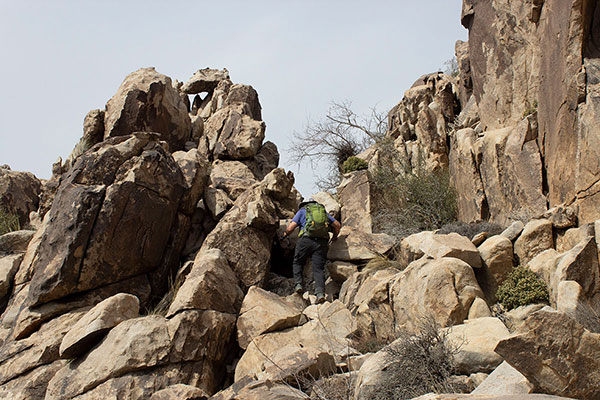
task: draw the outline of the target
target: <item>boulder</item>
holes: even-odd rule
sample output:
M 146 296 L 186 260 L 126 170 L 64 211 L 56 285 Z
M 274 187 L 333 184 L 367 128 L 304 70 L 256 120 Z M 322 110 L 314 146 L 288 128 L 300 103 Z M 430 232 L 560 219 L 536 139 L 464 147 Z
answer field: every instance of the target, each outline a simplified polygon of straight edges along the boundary
M 524 225 L 523 222 L 519 221 L 514 221 L 500 234 L 512 241 L 516 240 L 524 229 Z
M 563 229 L 571 227 L 576 226 L 577 222 L 577 209 L 573 207 L 567 207 L 560 205 L 552 208 L 544 213 L 542 217 L 549 220 L 552 224 L 554 228 L 559 229 Z
M 294 180 L 293 174 L 283 172 L 283 170 L 275 169 L 259 184 L 252 186 L 239 197 L 230 211 L 229 210 L 206 238 L 200 252 L 213 248 L 221 249 L 228 261 L 230 266 L 240 281 L 241 287 L 246 288 L 255 285 L 260 285 L 264 282 L 269 266 L 272 245 L 279 220 L 272 219 L 273 215 L 255 214 L 251 213 L 252 219 L 248 217 L 249 207 L 254 209 L 275 210 L 275 199 L 284 198 L 288 196 Z
M 210 186 L 205 189 L 204 195 L 204 201 L 210 212 L 212 216 L 215 220 L 219 220 L 231 207 L 234 203 L 232 201 L 224 190 Z
M 85 314 L 69 331 L 62 340 L 59 350 L 60 357 L 64 359 L 69 359 L 74 358 L 85 353 L 98 343 L 107 332 L 122 322 L 139 316 L 139 299 L 133 295 L 121 293 L 104 300 L 98 304 Z
M 471 306 L 469 310 L 468 318 L 466 319 L 470 320 L 474 319 L 481 318 L 491 317 L 492 315 L 491 311 L 486 301 L 481 298 L 476 298 Z
M 151 396 L 149 400 L 206 400 L 211 396 L 203 390 L 198 388 L 194 386 L 182 384 L 175 384 L 163 389 L 156 392 Z
M 529 316 L 545 307 L 545 304 L 529 304 L 531 305 L 521 306 L 509 311 L 504 314 L 504 322 L 508 329 L 512 332 L 517 332 L 523 329 L 525 322 Z
M 5 298 L 9 294 L 14 282 L 14 278 L 18 270 L 20 265 L 23 258 L 23 254 L 16 254 L 12 255 L 8 255 L 0 257 L 0 300 Z
M 253 159 L 243 161 L 252 171 L 257 180 L 261 180 L 274 169 L 278 167 L 280 158 L 279 152 L 276 145 L 272 142 L 266 140 L 263 144 L 256 155 Z
M 527 378 L 505 361 L 503 361 L 475 390 L 470 393 L 476 395 L 512 395 L 532 393 L 534 388 Z
M 488 301 L 493 305 L 496 301 L 496 293 L 498 288 L 504 281 L 512 270 L 513 266 L 513 244 L 509 239 L 501 235 L 497 235 L 488 239 L 478 247 L 479 252 L 483 261 L 483 266 L 478 273 L 479 281 Z
M 213 188 L 224 190 L 231 200 L 235 201 L 243 192 L 257 182 L 251 170 L 246 165 L 239 161 L 230 161 L 216 160 L 212 165 L 210 176 L 210 183 Z
M 561 281 L 574 281 L 580 284 L 583 290 L 583 294 L 589 299 L 593 298 L 596 293 L 600 290 L 600 271 L 599 267 L 597 249 L 594 237 L 589 236 L 577 245 L 563 255 L 557 263 L 555 272 L 552 275 L 549 287 L 551 298 L 555 302 L 558 292 L 558 288 Z
M 349 226 L 343 226 L 337 240 L 332 243 L 329 248 L 328 259 L 332 260 L 351 261 L 365 261 L 387 253 L 394 247 L 396 240 L 392 237 L 386 234 L 372 234 L 357 230 Z
M 589 224 L 579 227 L 567 229 L 566 231 L 559 231 L 556 237 L 556 248 L 557 252 L 562 253 L 570 250 L 589 236 L 595 236 L 594 226 L 591 224 Z
M 458 218 L 460 221 L 469 222 L 483 219 L 483 207 L 485 196 L 476 158 L 473 150 L 475 142 L 477 138 L 477 134 L 472 128 L 458 130 L 455 134 L 451 136 L 451 142 L 449 158 L 449 169 L 452 186 L 456 189 Z
M 394 314 L 396 326 L 401 327 L 408 331 L 416 329 L 416 323 L 424 317 L 432 317 L 440 327 L 444 327 L 462 323 L 467 317 L 473 301 L 478 297 L 483 298 L 484 296 L 478 284 L 472 268 L 462 260 L 445 257 L 433 260 L 422 259 L 412 263 L 390 283 L 390 301 Z
M 113 328 L 102 342 L 88 353 L 85 358 L 79 359 L 59 371 L 49 383 L 46 395 L 47 400 L 69 398 L 88 392 L 105 383 L 104 391 L 108 389 L 106 382 L 137 371 L 142 371 L 171 364 L 188 363 L 196 362 L 195 368 L 205 379 L 197 386 L 209 393 L 214 393 L 222 376 L 222 366 L 235 321 L 235 316 L 213 311 L 185 311 L 168 320 L 160 316 L 149 316 L 125 321 Z M 125 378 L 131 381 L 131 376 Z
M 216 69 L 204 68 L 205 69 L 200 69 L 194 73 L 192 77 L 180 88 L 182 92 L 188 95 L 206 92 L 212 92 L 222 80 L 229 80 L 229 73 L 227 69 L 220 70 Z
M 584 399 L 591 399 L 600 397 L 600 388 L 597 383 L 600 378 L 600 334 L 587 331 L 581 324 L 565 314 L 546 308 L 531 315 L 526 321 L 522 332 L 499 342 L 495 351 L 522 374 L 539 390 L 549 394 Z
M 191 270 L 187 275 L 182 285 L 178 290 L 169 308 L 167 316 L 171 317 L 179 312 L 187 310 L 214 310 L 224 313 L 237 314 L 242 304 L 243 293 L 238 285 L 238 279 L 229 266 L 227 259 L 224 253 L 218 249 L 210 249 L 199 252 L 194 260 Z
M 232 107 L 228 107 L 220 110 L 207 121 L 205 125 L 205 130 L 210 143 L 214 143 L 214 147 L 211 146 L 214 156 L 221 159 L 247 159 L 256 156 L 263 142 L 266 127 L 264 122 L 255 120 Z
M 172 155 L 183 175 L 185 191 L 180 206 L 181 211 L 189 215 L 193 213 L 198 202 L 202 197 L 208 180 L 209 168 L 208 162 L 200 157 L 197 149 L 193 149 L 186 152 L 182 151 L 174 152 Z
M 306 399 L 306 394 L 300 390 L 296 389 L 288 384 L 273 382 L 270 380 L 260 380 L 258 381 L 248 378 L 235 383 L 226 389 L 214 395 L 210 400 L 297 400 Z
M 65 360 L 59 360 L 49 364 L 45 364 L 34 369 L 0 386 L 0 398 L 4 399 L 19 400 L 43 399 L 44 398 L 48 382 L 56 373 L 60 369 L 68 362 Z
M 29 293 L 31 305 L 35 305 L 54 300 L 75 293 L 96 288 L 139 275 L 171 268 L 168 258 L 171 254 L 169 248 L 175 253 L 184 243 L 185 224 L 181 225 L 177 211 L 185 187 L 182 173 L 171 155 L 164 150 L 153 134 L 140 133 L 130 136 L 122 136 L 107 140 L 80 156 L 61 184 L 52 207 L 47 217 L 49 221 L 44 230 L 32 267 L 34 272 Z M 184 231 L 174 235 L 179 230 Z
M 537 136 L 537 123 L 529 116 L 513 128 L 509 127 L 486 132 L 479 144 L 481 148 L 481 162 L 479 167 L 486 197 L 489 207 L 490 221 L 503 225 L 513 219 L 527 219 L 538 216 L 546 211 L 546 200 L 542 191 L 542 166 L 541 157 L 536 140 Z
M 301 309 L 293 306 L 277 295 L 252 285 L 244 298 L 237 322 L 237 331 L 238 343 L 242 349 L 246 349 L 251 341 L 256 337 L 262 334 L 297 326 L 300 320 L 302 313 Z
M 338 198 L 341 205 L 341 225 L 351 227 L 355 230 L 367 233 L 372 233 L 373 225 L 372 214 L 374 211 L 371 196 L 371 185 L 369 179 L 369 175 L 367 170 L 353 172 L 344 176 L 343 180 L 337 189 L 338 193 Z
M 335 282 L 342 283 L 352 276 L 355 273 L 359 271 L 357 265 L 348 262 L 342 261 L 334 261 L 326 264 L 330 276 Z
M 19 230 L 17 231 L 10 232 L 0 236 L 0 252 L 8 252 L 6 253 L 15 252 L 25 252 L 29 243 L 32 239 L 36 231 L 30 230 Z
M 173 86 L 170 78 L 157 72 L 154 68 L 142 68 L 128 75 L 112 98 L 107 102 L 104 123 L 105 130 L 104 139 L 117 136 L 129 135 L 137 131 L 154 132 L 158 133 L 161 139 L 167 142 L 171 151 L 180 150 L 189 139 L 191 131 L 191 122 L 186 107 L 177 90 Z
M 29 213 L 38 209 L 39 201 L 39 196 L 42 190 L 41 182 L 31 173 L 25 172 L 12 171 L 7 165 L 0 167 L 0 206 L 8 212 L 16 214 L 19 218 L 19 222 L 21 226 L 25 226 L 29 220 Z
M 242 105 L 248 109 L 247 114 L 253 119 L 257 121 L 262 121 L 261 111 L 261 107 L 256 90 L 251 85 L 235 84 L 230 87 L 227 97 L 224 102 L 225 106 L 229 106 Z
M 454 356 L 457 368 L 459 373 L 468 375 L 474 373 L 483 372 L 488 373 L 492 371 L 502 363 L 502 357 L 495 353 L 494 350 L 500 340 L 505 339 L 510 336 L 510 332 L 498 318 L 490 317 L 464 321 L 465 324 L 455 325 L 447 329 L 447 338 L 450 345 L 458 350 Z
M 545 219 L 539 219 L 537 220 L 533 220 L 527 223 L 518 239 L 516 241 L 514 247 L 514 251 L 518 258 L 521 265 L 525 265 L 538 254 L 545 250 L 553 248 L 554 243 L 553 238 L 552 223 Z
M 105 110 L 96 109 L 88 112 L 84 118 L 83 129 L 83 134 L 82 139 L 86 144 L 89 149 L 96 144 L 102 142 L 104 138 L 104 128 Z
M 247 377 L 255 379 L 285 379 L 293 376 L 301 371 L 325 368 L 320 370 L 329 373 L 334 371 L 330 368 L 335 368 L 334 356 L 336 361 L 348 355 L 350 337 L 355 331 L 354 322 L 350 313 L 341 302 L 335 301 L 331 303 L 325 303 L 317 306 L 315 312 L 317 319 L 313 319 L 301 326 L 278 332 L 267 333 L 257 337 L 249 344 L 247 349 L 237 364 L 235 372 L 235 382 Z
M 443 234 L 438 234 L 428 231 L 424 231 L 419 233 L 408 236 L 401 241 L 400 248 L 402 256 L 402 261 L 407 265 L 419 258 L 424 256 L 435 259 L 445 257 L 450 257 L 462 260 L 474 268 L 480 268 L 482 264 L 480 255 L 477 249 L 469 239 L 457 233 Z

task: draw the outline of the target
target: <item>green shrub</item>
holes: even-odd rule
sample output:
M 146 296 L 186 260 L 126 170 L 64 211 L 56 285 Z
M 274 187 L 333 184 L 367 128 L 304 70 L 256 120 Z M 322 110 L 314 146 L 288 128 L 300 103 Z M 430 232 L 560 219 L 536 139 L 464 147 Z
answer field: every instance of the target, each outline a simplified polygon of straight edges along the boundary
M 498 289 L 496 296 L 501 304 L 508 310 L 524 305 L 540 303 L 548 303 L 549 299 L 548 291 L 545 283 L 540 279 L 530 270 L 523 266 L 518 266 L 513 269 L 507 278 Z
M 456 192 L 450 183 L 449 173 L 445 171 L 428 171 L 423 165 L 404 173 L 397 173 L 393 171 L 378 171 L 374 177 L 375 189 L 375 200 L 378 210 L 374 216 L 374 222 L 377 230 L 381 231 L 400 238 L 425 230 L 434 230 L 456 220 L 457 212 Z
M 20 226 L 19 217 L 15 214 L 10 212 L 4 207 L 0 205 L 0 236 L 10 232 L 19 230 Z
M 368 163 L 364 160 L 360 158 L 355 156 L 351 156 L 346 159 L 343 163 L 341 168 L 343 173 L 347 173 L 360 170 L 364 170 L 368 168 Z

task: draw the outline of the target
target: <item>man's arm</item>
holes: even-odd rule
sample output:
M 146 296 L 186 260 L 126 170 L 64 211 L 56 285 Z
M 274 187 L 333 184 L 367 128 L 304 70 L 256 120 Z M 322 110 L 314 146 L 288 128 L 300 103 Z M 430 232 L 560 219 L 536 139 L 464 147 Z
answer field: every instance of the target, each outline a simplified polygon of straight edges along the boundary
M 336 220 L 334 220 L 332 224 L 333 232 L 333 234 L 332 241 L 336 240 L 340 232 L 341 226 L 341 224 Z
M 293 221 L 287 226 L 287 227 L 283 235 L 283 237 L 286 237 L 292 234 L 292 233 L 296 228 L 298 225 L 299 224 Z

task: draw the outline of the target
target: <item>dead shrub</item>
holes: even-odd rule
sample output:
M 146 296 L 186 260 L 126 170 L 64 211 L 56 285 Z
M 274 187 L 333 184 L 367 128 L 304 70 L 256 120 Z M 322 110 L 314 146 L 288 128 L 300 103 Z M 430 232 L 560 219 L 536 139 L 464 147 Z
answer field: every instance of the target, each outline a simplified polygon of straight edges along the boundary
M 451 345 L 447 338 L 447 331 L 441 330 L 432 318 L 424 318 L 416 333 L 410 334 L 405 333 L 400 335 L 399 339 L 385 349 L 390 363 L 380 384 L 372 388 L 372 392 L 369 398 L 375 400 L 396 400 L 411 399 L 427 393 L 455 393 L 458 389 L 451 378 L 456 371 L 454 357 L 458 350 L 455 346 Z
M 310 400 L 349 400 L 354 399 L 354 393 L 356 374 L 354 373 L 347 373 L 343 374 L 339 374 L 317 380 L 312 385 Z

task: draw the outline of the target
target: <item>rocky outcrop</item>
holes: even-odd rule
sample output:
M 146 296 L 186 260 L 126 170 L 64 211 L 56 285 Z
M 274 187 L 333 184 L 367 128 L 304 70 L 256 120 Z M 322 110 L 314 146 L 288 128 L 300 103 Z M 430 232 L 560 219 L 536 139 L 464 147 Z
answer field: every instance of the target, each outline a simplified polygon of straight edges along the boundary
M 16 214 L 19 218 L 19 223 L 23 226 L 29 222 L 29 213 L 37 210 L 39 203 L 39 198 L 42 188 L 40 181 L 31 173 L 24 172 L 12 171 L 7 165 L 0 166 L 0 206 L 7 212 Z
M 177 91 L 173 86 L 170 78 L 157 72 L 154 68 L 142 68 L 126 77 L 115 95 L 107 102 L 104 125 L 104 139 L 117 136 L 129 135 L 135 132 L 141 131 L 158 133 L 161 139 L 167 142 L 171 151 L 181 150 L 190 137 L 191 129 L 191 122 L 186 107 Z

